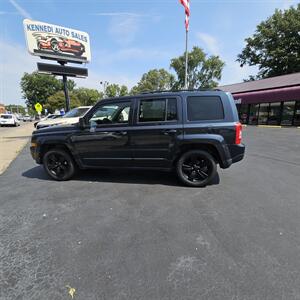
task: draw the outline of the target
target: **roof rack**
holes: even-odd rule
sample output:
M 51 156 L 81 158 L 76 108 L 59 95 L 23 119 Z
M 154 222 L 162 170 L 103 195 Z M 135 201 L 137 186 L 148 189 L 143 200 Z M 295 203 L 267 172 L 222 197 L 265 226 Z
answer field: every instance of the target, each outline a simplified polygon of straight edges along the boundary
M 145 91 L 138 94 L 147 94 L 162 93 L 179 92 L 190 92 L 207 91 L 223 91 L 221 90 L 216 88 L 212 89 L 201 88 L 197 89 L 188 89 L 172 90 L 161 90 L 149 91 Z

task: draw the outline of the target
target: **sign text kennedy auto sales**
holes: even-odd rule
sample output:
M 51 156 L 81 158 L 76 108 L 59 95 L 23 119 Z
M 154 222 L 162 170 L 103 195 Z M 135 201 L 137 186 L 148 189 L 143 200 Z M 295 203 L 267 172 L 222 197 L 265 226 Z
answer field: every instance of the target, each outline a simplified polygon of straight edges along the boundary
M 23 23 L 24 27 L 28 50 L 32 54 L 38 56 L 52 58 L 59 60 L 81 62 L 89 62 L 91 58 L 90 43 L 88 33 L 47 23 L 25 19 Z

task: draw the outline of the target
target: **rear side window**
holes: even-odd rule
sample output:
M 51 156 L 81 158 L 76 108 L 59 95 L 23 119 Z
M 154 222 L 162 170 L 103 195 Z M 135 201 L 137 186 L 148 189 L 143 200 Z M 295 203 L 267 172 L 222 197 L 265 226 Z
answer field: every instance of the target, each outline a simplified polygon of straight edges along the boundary
M 224 112 L 222 102 L 220 97 L 214 96 L 196 96 L 194 97 L 188 97 L 187 100 L 187 110 L 188 120 L 191 121 L 214 120 L 217 120 L 224 119 Z
M 4 119 L 12 119 L 12 115 L 1 115 L 1 118 Z
M 177 102 L 176 98 L 170 98 L 168 99 L 152 99 L 142 100 L 140 101 L 139 110 L 139 114 L 138 121 L 141 122 L 155 122 L 172 121 L 177 120 Z

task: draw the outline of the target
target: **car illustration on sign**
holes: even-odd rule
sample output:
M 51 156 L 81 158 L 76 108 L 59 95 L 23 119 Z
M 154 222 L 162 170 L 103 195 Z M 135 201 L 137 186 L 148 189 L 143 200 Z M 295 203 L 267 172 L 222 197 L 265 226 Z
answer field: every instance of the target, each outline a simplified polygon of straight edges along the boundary
M 50 35 L 35 34 L 34 36 L 35 36 L 37 44 L 37 49 L 40 50 L 53 51 L 51 52 L 58 53 L 60 52 L 65 53 L 70 53 L 75 55 L 76 56 L 80 56 L 85 52 L 85 48 L 83 44 L 77 41 L 70 39 L 62 37 Z

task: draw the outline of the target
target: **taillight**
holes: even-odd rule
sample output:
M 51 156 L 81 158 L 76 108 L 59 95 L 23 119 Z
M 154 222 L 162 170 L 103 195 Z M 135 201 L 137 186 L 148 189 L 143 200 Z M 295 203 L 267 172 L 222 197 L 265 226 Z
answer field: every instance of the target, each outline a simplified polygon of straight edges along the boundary
M 238 122 L 238 123 L 235 124 L 235 129 L 236 133 L 235 138 L 235 144 L 241 144 L 242 138 L 242 124 Z

